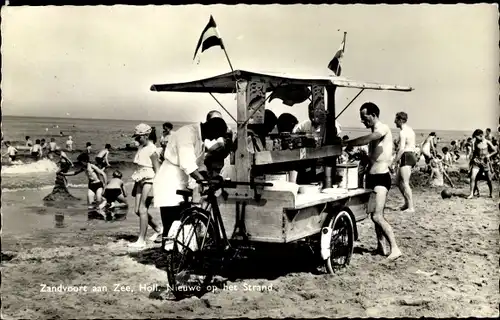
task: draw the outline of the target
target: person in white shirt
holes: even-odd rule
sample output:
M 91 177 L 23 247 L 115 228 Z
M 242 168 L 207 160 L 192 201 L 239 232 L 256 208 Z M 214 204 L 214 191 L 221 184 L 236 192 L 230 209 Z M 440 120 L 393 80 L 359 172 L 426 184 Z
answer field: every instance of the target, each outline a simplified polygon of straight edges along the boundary
M 396 168 L 399 166 L 397 173 L 396 183 L 404 198 L 404 205 L 400 208 L 404 212 L 411 213 L 415 212 L 410 184 L 410 180 L 412 169 L 417 163 L 417 159 L 415 151 L 415 144 L 416 138 L 414 130 L 407 124 L 408 116 L 406 112 L 398 112 L 395 117 L 395 121 L 394 122 L 400 130 L 400 134 L 396 156 L 393 161 L 393 167 Z
M 185 208 L 181 205 L 184 201 L 182 196 L 176 194 L 177 190 L 183 190 L 188 188 L 190 177 L 199 183 L 206 178 L 200 172 L 204 167 L 205 150 L 204 141 L 207 139 L 212 141 L 224 136 L 227 132 L 227 126 L 224 120 L 216 117 L 208 120 L 204 123 L 183 126 L 171 135 L 164 154 L 164 159 L 153 181 L 154 191 L 154 202 L 155 206 L 160 208 L 161 217 L 163 226 L 163 233 L 162 248 L 167 238 L 169 229 L 175 220 L 179 220 L 181 212 Z
M 319 121 L 315 116 L 313 106 L 311 102 L 308 107 L 308 115 L 309 119 L 298 123 L 294 128 L 292 132 L 293 133 L 319 134 L 321 129 Z M 302 184 L 307 184 L 313 181 L 318 180 L 318 174 L 321 174 L 322 168 L 318 169 L 314 166 L 305 168 L 299 172 L 297 171 L 289 171 L 289 181 L 292 182 Z M 335 125 L 337 133 L 337 137 L 341 132 L 341 128 L 337 121 L 335 121 Z
M 66 142 L 66 150 L 68 151 L 72 151 L 73 149 L 73 143 L 72 136 L 69 136 L 67 141 Z
M 5 144 L 7 148 L 6 156 L 8 154 L 10 163 L 11 162 L 14 162 L 16 159 L 16 155 L 18 151 L 16 148 L 11 145 L 10 141 L 5 141 Z
M 36 139 L 35 143 L 30 149 L 30 153 L 33 159 L 38 160 L 42 157 L 42 151 L 41 140 L 37 139 Z
M 392 156 L 393 146 L 392 134 L 390 128 L 379 120 L 380 110 L 373 102 L 367 102 L 362 105 L 360 109 L 360 115 L 361 121 L 367 128 L 371 129 L 371 133 L 367 135 L 354 139 L 346 141 L 342 141 L 342 145 L 353 146 L 369 145 L 369 154 L 370 162 L 366 179 L 366 187 L 375 191 L 370 197 L 368 205 L 368 211 L 374 223 L 378 241 L 377 251 L 385 256 L 389 253 L 387 258 L 389 261 L 397 259 L 402 254 L 396 242 L 395 236 L 392 228 L 384 217 L 384 211 L 388 192 L 392 184 L 392 180 L 389 171 Z M 386 248 L 386 240 L 388 240 L 390 245 L 390 254 Z
M 161 227 L 154 221 L 153 217 L 149 214 L 148 209 L 152 201 L 151 197 L 153 185 L 153 181 L 155 174 L 159 169 L 159 158 L 155 144 L 156 140 L 156 133 L 149 125 L 142 123 L 136 126 L 133 137 L 139 143 L 139 147 L 133 161 L 137 168 L 131 176 L 134 181 L 134 185 L 132 195 L 135 199 L 134 211 L 140 217 L 140 227 L 138 240 L 128 246 L 139 248 L 145 247 L 146 243 L 145 239 L 147 232 L 148 224 L 152 227 L 155 232 L 149 240 L 154 241 L 163 231 Z

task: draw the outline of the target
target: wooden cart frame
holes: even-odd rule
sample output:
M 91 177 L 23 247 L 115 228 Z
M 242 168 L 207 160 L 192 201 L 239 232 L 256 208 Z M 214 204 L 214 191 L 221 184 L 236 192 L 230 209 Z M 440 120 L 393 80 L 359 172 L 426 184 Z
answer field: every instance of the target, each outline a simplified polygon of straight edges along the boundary
M 335 92 L 338 87 L 379 90 L 404 91 L 412 91 L 412 87 L 379 84 L 355 81 L 333 76 L 300 77 L 283 74 L 261 73 L 239 70 L 209 78 L 184 83 L 158 84 L 151 87 L 152 91 L 223 93 L 237 95 L 237 150 L 235 156 L 236 181 L 245 182 L 252 182 L 257 179 L 256 172 L 260 175 L 267 170 L 284 164 L 288 166 L 299 165 L 303 161 L 311 159 L 322 159 L 325 164 L 325 187 L 331 187 L 331 174 L 335 172 L 336 158 L 342 151 L 340 144 L 335 143 L 335 133 L 332 129 L 335 125 Z M 239 186 L 228 191 L 229 195 L 227 199 L 219 198 L 219 204 L 228 238 L 234 240 L 245 240 L 254 242 L 287 243 L 323 233 L 329 238 L 328 228 L 340 213 L 348 215 L 353 224 L 353 237 L 357 239 L 356 222 L 367 217 L 367 204 L 372 191 L 361 188 L 349 191 L 344 194 L 334 195 L 321 193 L 312 195 L 296 194 L 288 191 L 275 191 L 252 188 L 248 186 Z M 311 101 L 315 110 L 325 115 L 321 128 L 323 136 L 323 145 L 318 148 L 304 148 L 292 150 L 249 152 L 247 146 L 247 124 L 263 123 L 266 104 L 266 94 L 283 85 L 300 85 L 309 87 L 311 92 Z M 330 251 L 329 244 L 321 245 L 322 255 L 327 260 Z

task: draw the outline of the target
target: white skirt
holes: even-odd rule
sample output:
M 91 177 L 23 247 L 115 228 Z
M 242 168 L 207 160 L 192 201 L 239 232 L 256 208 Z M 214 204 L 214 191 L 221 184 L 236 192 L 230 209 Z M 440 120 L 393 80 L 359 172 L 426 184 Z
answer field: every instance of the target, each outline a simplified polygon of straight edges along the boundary
M 154 207 L 178 206 L 184 200 L 182 196 L 176 194 L 177 190 L 182 190 L 188 188 L 189 177 L 180 167 L 172 164 L 166 160 L 161 165 L 153 180 Z

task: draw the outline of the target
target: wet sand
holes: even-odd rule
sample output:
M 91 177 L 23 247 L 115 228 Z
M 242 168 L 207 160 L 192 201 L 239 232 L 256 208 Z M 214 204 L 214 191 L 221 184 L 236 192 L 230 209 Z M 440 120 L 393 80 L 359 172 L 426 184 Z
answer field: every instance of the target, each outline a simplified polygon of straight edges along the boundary
M 499 317 L 499 284 L 498 280 L 499 240 L 498 182 L 495 182 L 494 199 L 480 198 L 469 200 L 458 197 L 442 200 L 439 194 L 442 188 L 417 187 L 414 191 L 417 213 L 405 214 L 396 209 L 402 204 L 402 197 L 396 188 L 391 189 L 385 216 L 392 226 L 404 255 L 393 263 L 383 263 L 383 257 L 371 254 L 376 246 L 374 227 L 370 219 L 358 224 L 359 237 L 350 266 L 333 276 L 313 273 L 313 261 L 306 251 L 291 247 L 283 248 L 284 255 L 263 255 L 240 263 L 237 280 L 228 282 L 227 287 L 197 298 L 191 298 L 180 301 L 165 300 L 160 288 L 167 285 L 164 263 L 158 244 L 153 244 L 142 252 L 128 250 L 127 243 L 135 240 L 138 230 L 138 218 L 130 213 L 126 220 L 112 223 L 99 220 L 88 221 L 84 208 L 77 206 L 66 209 L 47 208 L 37 215 L 39 228 L 26 228 L 15 234 L 6 229 L 15 221 L 10 216 L 14 213 L 31 220 L 34 211 L 43 209 L 40 203 L 27 209 L 9 205 L 17 194 L 3 193 L 2 284 L 2 313 L 4 318 L 139 318 L 165 317 L 170 318 L 271 317 L 458 317 Z M 44 283 L 49 286 L 82 286 L 79 292 L 41 292 Z M 46 228 L 48 224 L 55 225 L 55 210 L 65 213 L 65 228 Z M 46 195 L 49 191 L 22 195 L 29 198 L 32 203 Z M 248 285 L 273 286 L 269 291 L 250 291 Z M 467 193 L 467 185 L 458 183 L 457 192 Z M 75 195 L 84 199 L 83 190 L 71 190 Z M 486 184 L 481 185 L 482 196 L 486 195 Z M 91 292 L 99 287 L 108 291 Z M 153 209 L 153 216 L 159 217 L 158 211 Z M 160 291 L 149 291 L 159 286 Z

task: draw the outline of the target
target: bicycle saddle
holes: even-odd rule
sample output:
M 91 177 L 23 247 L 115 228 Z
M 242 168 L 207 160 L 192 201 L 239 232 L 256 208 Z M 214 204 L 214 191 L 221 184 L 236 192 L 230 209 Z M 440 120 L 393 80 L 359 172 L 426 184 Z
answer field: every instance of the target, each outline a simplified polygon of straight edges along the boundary
M 176 193 L 178 195 L 180 195 L 184 197 L 191 197 L 193 195 L 193 191 L 191 190 L 184 189 L 180 190 L 177 190 Z

